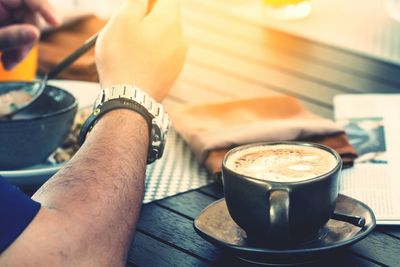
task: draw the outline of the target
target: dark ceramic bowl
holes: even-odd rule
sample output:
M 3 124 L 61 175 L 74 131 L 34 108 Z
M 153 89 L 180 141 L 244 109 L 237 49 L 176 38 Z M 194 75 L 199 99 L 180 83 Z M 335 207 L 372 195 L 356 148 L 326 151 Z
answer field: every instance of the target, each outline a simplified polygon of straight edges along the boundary
M 30 105 L 14 115 L 11 119 L 0 120 L 0 170 L 7 170 L 30 166 L 36 164 L 45 162 L 52 152 L 63 143 L 69 132 L 77 111 L 77 101 L 73 95 L 62 89 L 48 85 L 41 96 Z M 5 82 L 0 84 L 0 89 L 3 93 L 11 88 L 16 88 L 24 86 L 30 83 L 22 82 Z

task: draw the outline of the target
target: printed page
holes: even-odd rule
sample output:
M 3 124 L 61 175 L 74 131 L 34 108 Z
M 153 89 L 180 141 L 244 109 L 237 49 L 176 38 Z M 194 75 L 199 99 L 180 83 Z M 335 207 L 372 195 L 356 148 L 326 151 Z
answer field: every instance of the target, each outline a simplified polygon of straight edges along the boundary
M 374 212 L 377 220 L 379 224 L 400 224 L 400 209 L 398 203 L 400 203 L 400 199 L 398 191 L 399 188 L 394 184 L 390 178 L 389 170 L 388 166 L 380 164 L 367 164 L 357 164 L 352 168 L 344 170 L 341 175 L 340 193 L 341 193 L 359 200 L 368 205 Z
M 341 181 L 340 189 L 342 193 L 363 201 L 373 209 L 379 224 L 400 224 L 400 197 L 398 191 L 400 185 L 400 95 L 393 95 L 372 94 L 368 95 L 342 95 L 335 97 L 334 101 L 335 111 L 335 118 L 344 128 L 349 136 L 350 142 L 356 150 L 359 156 L 356 160 L 354 168 L 343 171 Z

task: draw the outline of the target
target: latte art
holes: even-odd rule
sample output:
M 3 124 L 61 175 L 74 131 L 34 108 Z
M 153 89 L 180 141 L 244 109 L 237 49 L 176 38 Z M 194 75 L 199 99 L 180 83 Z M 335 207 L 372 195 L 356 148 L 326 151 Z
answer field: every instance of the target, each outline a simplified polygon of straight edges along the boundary
M 329 172 L 337 166 L 337 161 L 334 155 L 320 148 L 299 145 L 295 145 L 277 144 L 279 145 L 259 146 L 255 146 L 245 149 L 239 150 L 229 156 L 226 161 L 226 167 L 242 175 L 265 180 L 280 182 L 292 182 L 311 179 Z

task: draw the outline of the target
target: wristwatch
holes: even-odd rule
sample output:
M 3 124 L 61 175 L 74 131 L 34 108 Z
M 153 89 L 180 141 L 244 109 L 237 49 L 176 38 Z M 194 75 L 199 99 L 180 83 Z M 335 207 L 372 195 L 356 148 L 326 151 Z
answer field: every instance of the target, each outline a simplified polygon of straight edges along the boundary
M 94 105 L 93 111 L 89 116 L 82 126 L 79 140 L 82 145 L 87 135 L 102 116 L 108 112 L 117 109 L 130 109 L 142 115 L 146 121 L 149 127 L 149 147 L 147 163 L 149 164 L 162 157 L 164 149 L 169 125 L 169 118 L 163 106 L 150 97 L 149 95 L 139 88 L 135 86 L 126 84 L 118 84 L 102 90 Z

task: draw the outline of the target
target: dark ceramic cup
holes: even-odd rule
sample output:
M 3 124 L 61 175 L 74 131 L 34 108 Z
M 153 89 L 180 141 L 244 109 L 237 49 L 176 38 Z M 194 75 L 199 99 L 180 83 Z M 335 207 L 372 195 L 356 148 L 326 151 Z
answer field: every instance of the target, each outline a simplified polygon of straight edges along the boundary
M 333 150 L 325 146 L 317 144 L 296 142 L 269 142 L 240 146 L 228 152 L 223 161 L 222 168 L 224 192 L 228 210 L 233 220 L 246 231 L 248 238 L 278 246 L 306 242 L 317 237 L 320 229 L 330 218 L 334 211 L 338 192 L 338 180 L 342 165 L 341 157 Z M 334 167 L 321 175 L 303 180 L 279 182 L 266 179 L 259 179 L 241 174 L 227 167 L 227 161 L 235 152 L 252 147 L 269 146 L 276 145 L 305 146 L 324 150 L 330 153 L 336 160 Z

